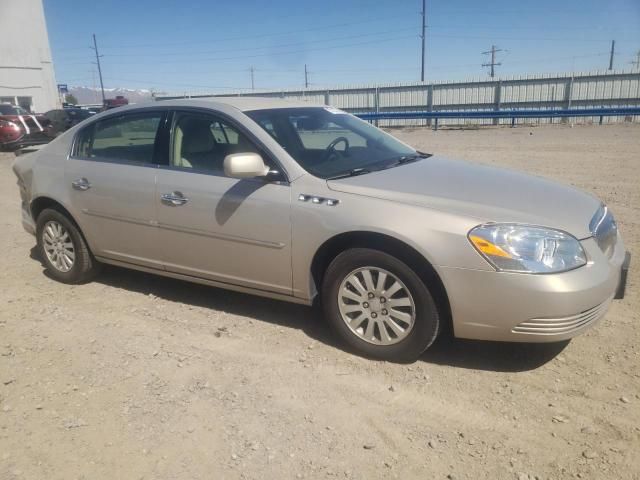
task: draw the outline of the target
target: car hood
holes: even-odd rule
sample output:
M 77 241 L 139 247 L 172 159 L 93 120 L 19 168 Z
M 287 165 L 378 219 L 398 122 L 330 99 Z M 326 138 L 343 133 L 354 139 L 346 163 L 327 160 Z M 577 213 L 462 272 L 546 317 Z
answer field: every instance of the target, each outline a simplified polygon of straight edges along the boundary
M 533 224 L 564 230 L 580 239 L 590 237 L 589 222 L 599 207 L 601 202 L 593 196 L 574 188 L 534 176 L 509 170 L 434 156 L 414 162 L 363 175 L 336 180 L 328 180 L 328 186 L 332 190 L 410 204 L 476 218 L 482 223 L 491 222 L 507 222 Z

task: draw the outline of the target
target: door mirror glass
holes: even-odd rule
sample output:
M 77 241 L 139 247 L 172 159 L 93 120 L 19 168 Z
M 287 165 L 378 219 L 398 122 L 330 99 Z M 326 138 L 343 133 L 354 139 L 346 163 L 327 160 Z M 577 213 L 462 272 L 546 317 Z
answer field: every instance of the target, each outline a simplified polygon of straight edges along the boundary
M 224 159 L 224 171 L 226 176 L 233 178 L 245 178 L 264 177 L 269 173 L 269 169 L 265 164 L 262 158 L 259 154 L 251 152 L 245 153 L 236 153 L 227 155 Z

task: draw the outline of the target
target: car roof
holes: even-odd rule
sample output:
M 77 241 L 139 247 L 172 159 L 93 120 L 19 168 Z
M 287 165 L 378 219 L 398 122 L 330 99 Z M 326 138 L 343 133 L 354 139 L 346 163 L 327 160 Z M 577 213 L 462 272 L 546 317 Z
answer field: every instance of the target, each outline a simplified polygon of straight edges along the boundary
M 315 107 L 324 106 L 320 103 L 311 101 L 293 100 L 288 100 L 277 98 L 248 96 L 236 97 L 211 97 L 192 99 L 161 100 L 156 103 L 158 105 L 162 104 L 174 106 L 205 106 L 214 107 L 222 105 L 233 107 L 241 111 L 262 110 L 284 108 L 294 108 Z
M 174 108 L 191 107 L 209 109 L 230 113 L 229 110 L 234 110 L 244 112 L 255 110 L 261 110 L 295 108 L 324 107 L 324 105 L 313 101 L 294 101 L 277 98 L 259 97 L 205 97 L 201 98 L 186 98 L 167 100 L 150 101 L 142 103 L 125 105 L 112 108 L 106 110 L 91 117 L 97 121 L 106 116 L 116 115 L 132 111 L 138 111 L 142 109 L 157 108 Z

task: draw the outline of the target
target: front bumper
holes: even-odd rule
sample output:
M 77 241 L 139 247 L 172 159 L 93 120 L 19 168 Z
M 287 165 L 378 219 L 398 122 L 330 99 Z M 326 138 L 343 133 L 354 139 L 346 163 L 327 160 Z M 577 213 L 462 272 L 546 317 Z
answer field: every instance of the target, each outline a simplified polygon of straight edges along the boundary
M 605 315 L 612 299 L 624 293 L 629 256 L 620 236 L 610 259 L 604 255 L 593 238 L 581 241 L 589 260 L 587 265 L 571 271 L 558 274 L 547 274 L 537 275 L 441 267 L 439 271 L 447 291 L 451 307 L 455 337 L 484 340 L 525 342 L 549 342 L 566 340 L 582 333 Z

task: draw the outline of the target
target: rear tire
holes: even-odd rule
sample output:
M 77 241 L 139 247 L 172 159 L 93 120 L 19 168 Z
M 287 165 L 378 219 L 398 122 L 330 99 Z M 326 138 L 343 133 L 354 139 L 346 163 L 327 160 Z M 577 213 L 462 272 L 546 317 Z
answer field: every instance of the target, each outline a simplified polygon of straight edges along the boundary
M 353 350 L 366 356 L 384 360 L 407 362 L 413 361 L 433 343 L 440 332 L 441 322 L 437 307 L 429 290 L 420 277 L 407 265 L 393 256 L 377 250 L 362 248 L 353 248 L 340 253 L 330 264 L 324 276 L 322 288 L 322 303 L 327 320 L 338 337 Z
M 86 282 L 93 278 L 100 271 L 100 265 L 94 258 L 77 226 L 67 216 L 55 209 L 44 209 L 37 218 L 36 228 L 37 246 L 40 257 L 45 266 L 48 273 L 55 279 L 63 283 L 74 284 Z

